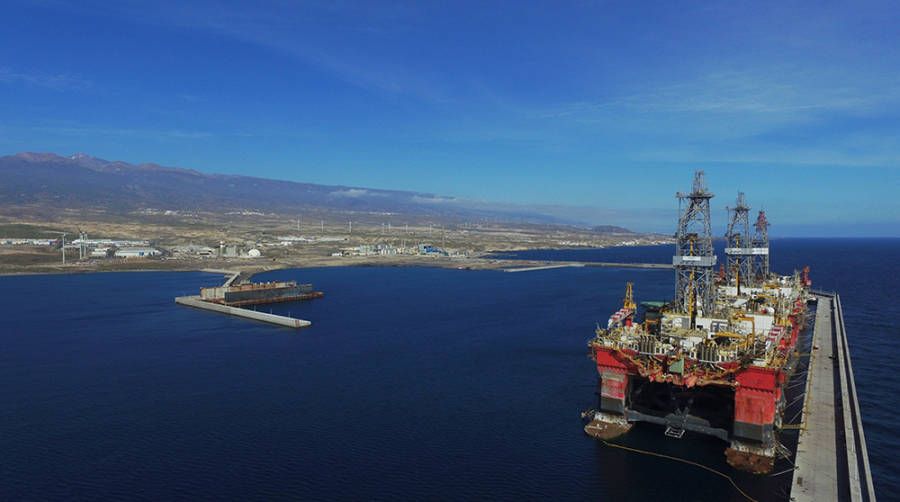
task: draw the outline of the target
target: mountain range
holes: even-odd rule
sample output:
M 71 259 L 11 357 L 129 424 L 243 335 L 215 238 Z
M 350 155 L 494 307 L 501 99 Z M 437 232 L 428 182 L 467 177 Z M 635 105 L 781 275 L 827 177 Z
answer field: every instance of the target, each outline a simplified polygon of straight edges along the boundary
M 266 179 L 246 176 L 202 173 L 194 170 L 144 163 L 135 165 L 119 161 L 109 161 L 83 154 L 62 156 L 51 153 L 20 153 L 0 157 L 0 209 L 13 214 L 18 210 L 90 209 L 113 214 L 123 214 L 147 209 L 198 212 L 251 211 L 284 214 L 296 214 L 314 211 L 319 213 L 396 214 L 421 219 L 480 220 L 551 224 L 581 224 L 531 210 L 525 206 L 477 201 L 417 192 L 325 185 Z M 630 232 L 620 227 L 606 225 L 596 229 L 604 233 Z

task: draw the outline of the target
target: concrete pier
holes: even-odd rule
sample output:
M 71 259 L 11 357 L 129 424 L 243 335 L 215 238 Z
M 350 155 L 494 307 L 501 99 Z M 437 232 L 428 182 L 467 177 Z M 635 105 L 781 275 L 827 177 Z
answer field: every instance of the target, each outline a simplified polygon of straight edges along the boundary
M 504 272 L 521 272 L 543 270 L 561 268 L 579 267 L 583 267 L 585 265 L 581 263 L 564 263 L 566 264 L 561 264 L 538 266 L 529 267 L 511 268 L 503 269 Z
M 186 296 L 184 297 L 176 297 L 175 302 L 181 305 L 222 313 L 275 324 L 292 328 L 301 328 L 310 326 L 311 322 L 305 320 L 255 311 L 237 307 L 232 307 L 204 301 L 200 300 L 200 296 Z
M 797 449 L 791 493 L 792 500 L 799 502 L 823 500 L 876 501 L 850 360 L 849 350 L 839 296 L 833 293 L 817 293 L 817 304 L 812 353 L 807 380 L 806 394 Z
M 637 263 L 615 262 L 543 262 L 544 264 L 538 265 L 508 268 L 503 269 L 504 272 L 520 272 L 575 267 L 596 267 L 619 268 L 661 269 L 674 269 L 673 265 L 662 263 Z M 512 263 L 515 260 L 505 260 Z
M 674 265 L 663 263 L 637 263 L 615 262 L 583 262 L 584 266 L 591 267 L 627 268 L 650 269 L 674 269 Z
M 202 269 L 201 272 L 216 273 L 222 274 L 228 276 L 228 278 L 222 287 L 227 287 L 232 285 L 238 278 L 243 273 L 239 271 L 220 269 Z

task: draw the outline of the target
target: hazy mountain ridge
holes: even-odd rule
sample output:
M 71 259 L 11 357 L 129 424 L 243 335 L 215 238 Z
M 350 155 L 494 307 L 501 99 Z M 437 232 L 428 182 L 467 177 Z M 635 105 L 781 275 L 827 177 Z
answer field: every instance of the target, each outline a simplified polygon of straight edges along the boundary
M 524 209 L 518 210 L 505 205 L 471 201 L 425 193 L 273 180 L 246 176 L 202 173 L 197 171 L 148 163 L 135 165 L 120 161 L 109 161 L 80 153 L 69 157 L 48 153 L 28 153 L 0 156 L 0 206 L 13 207 L 22 206 L 85 209 L 93 209 L 119 213 L 148 209 L 191 211 L 224 211 L 247 210 L 289 214 L 306 211 L 390 213 L 426 217 L 471 220 L 493 220 L 538 223 L 570 224 L 578 223 Z M 618 232 L 629 232 L 621 227 L 608 227 Z
M 595 226 L 591 229 L 598 233 L 619 234 L 624 234 L 633 233 L 632 231 L 625 228 L 619 226 L 609 225 L 598 225 L 600 226 Z

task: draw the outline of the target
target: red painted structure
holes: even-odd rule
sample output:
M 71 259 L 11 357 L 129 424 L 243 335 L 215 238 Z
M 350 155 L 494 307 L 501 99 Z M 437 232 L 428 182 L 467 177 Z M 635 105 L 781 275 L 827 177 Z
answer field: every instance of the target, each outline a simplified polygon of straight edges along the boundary
M 767 367 L 741 366 L 739 362 L 727 362 L 718 364 L 722 371 L 711 371 L 694 359 L 683 358 L 684 363 L 681 374 L 668 371 L 670 361 L 665 355 L 641 356 L 634 350 L 591 344 L 591 354 L 601 378 L 600 393 L 602 411 L 609 413 L 625 413 L 630 383 L 634 384 L 634 379 L 646 379 L 651 382 L 668 383 L 688 389 L 697 386 L 715 385 L 734 389 L 734 436 L 764 443 L 770 442 L 772 428 L 778 423 L 782 409 L 782 395 L 786 377 L 783 366 L 796 344 L 806 310 L 805 303 L 799 298 L 792 306 L 789 326 L 774 327 L 769 338 L 774 344 L 778 363 Z

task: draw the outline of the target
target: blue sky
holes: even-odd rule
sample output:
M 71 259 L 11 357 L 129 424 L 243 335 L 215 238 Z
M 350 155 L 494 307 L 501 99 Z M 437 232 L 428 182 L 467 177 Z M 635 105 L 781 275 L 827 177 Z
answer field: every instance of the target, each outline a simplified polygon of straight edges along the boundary
M 705 169 L 712 191 L 716 233 L 725 227 L 725 208 L 742 189 L 753 207 L 767 209 L 774 235 L 900 236 L 900 29 L 900 5 L 895 2 L 432 2 L 320 1 L 192 2 L 5 0 L 0 23 L 0 153 L 38 151 L 68 154 L 83 152 L 103 158 L 317 183 L 422 191 L 473 199 L 541 206 L 588 221 L 662 232 L 674 231 L 675 190 L 688 190 L 695 169 Z

